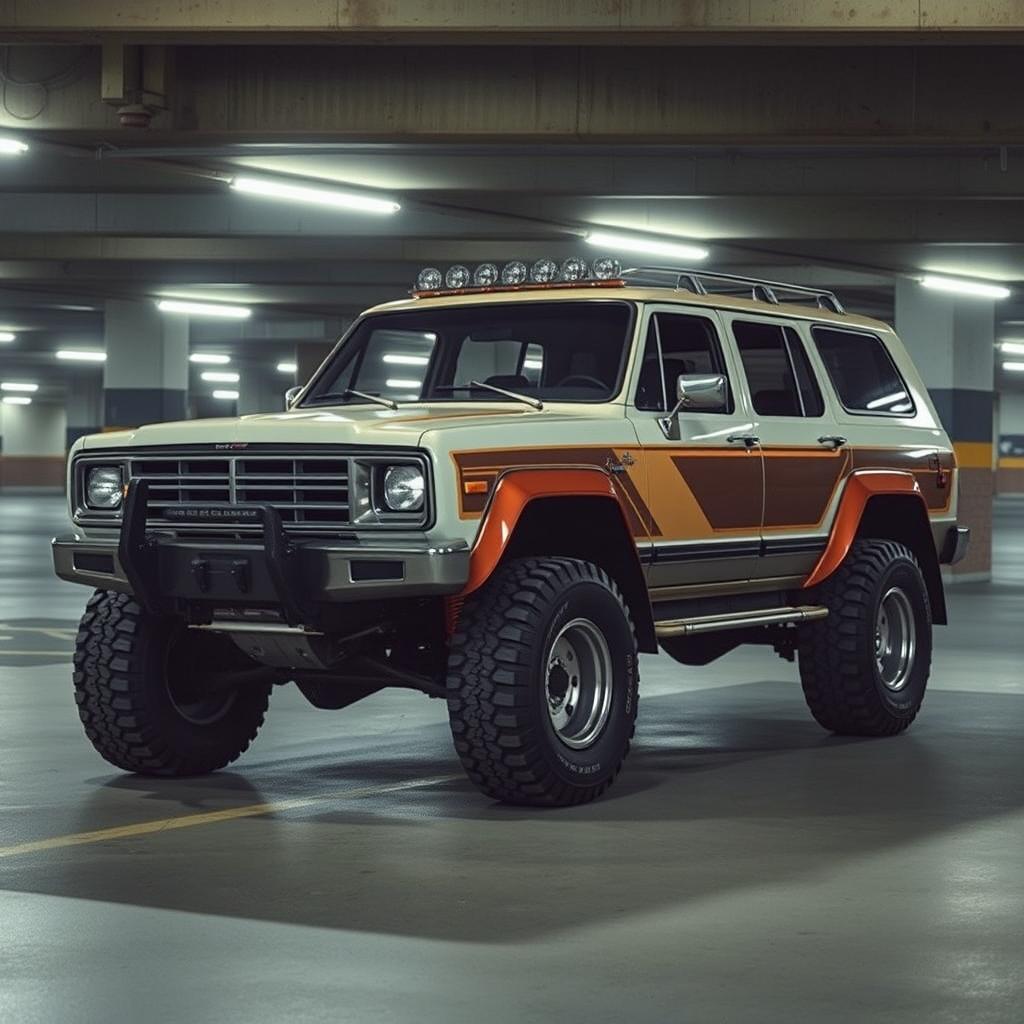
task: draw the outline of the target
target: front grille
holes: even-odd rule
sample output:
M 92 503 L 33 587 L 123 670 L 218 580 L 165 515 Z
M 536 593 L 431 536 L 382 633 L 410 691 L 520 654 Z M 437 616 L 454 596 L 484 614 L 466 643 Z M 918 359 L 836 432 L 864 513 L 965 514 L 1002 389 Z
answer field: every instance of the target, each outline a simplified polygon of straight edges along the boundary
M 185 530 L 190 527 L 166 517 L 169 509 L 191 505 L 269 504 L 278 510 L 286 531 L 327 532 L 349 524 L 349 459 L 344 457 L 309 455 L 284 456 L 267 454 L 232 457 L 202 456 L 146 456 L 129 460 L 129 476 L 149 482 L 148 525 Z M 200 528 L 210 530 L 208 523 Z

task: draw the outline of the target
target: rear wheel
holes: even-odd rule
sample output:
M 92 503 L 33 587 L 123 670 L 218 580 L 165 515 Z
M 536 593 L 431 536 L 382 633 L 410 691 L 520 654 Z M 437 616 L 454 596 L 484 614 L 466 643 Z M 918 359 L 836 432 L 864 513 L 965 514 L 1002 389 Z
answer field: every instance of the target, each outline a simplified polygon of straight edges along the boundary
M 893 735 L 906 729 L 916 717 L 924 698 L 931 663 L 932 627 L 927 587 L 914 556 L 906 546 L 889 540 L 865 539 L 856 541 L 840 568 L 818 589 L 816 600 L 829 608 L 829 617 L 800 629 L 799 668 L 806 701 L 816 720 L 826 729 L 841 734 L 873 736 Z
M 484 793 L 508 803 L 560 807 L 589 801 L 604 791 L 617 774 L 629 749 L 637 710 L 637 650 L 633 629 L 625 603 L 611 579 L 595 565 L 570 558 L 524 558 L 505 564 L 464 604 L 452 642 L 448 668 L 448 706 L 455 747 L 469 776 Z
M 217 686 L 217 661 L 225 653 L 217 638 L 191 632 L 178 620 L 149 615 L 129 595 L 99 591 L 90 599 L 77 636 L 74 658 L 74 683 L 80 718 L 94 747 L 109 762 L 125 770 L 150 775 L 177 776 L 204 774 L 228 765 L 247 748 L 261 726 L 268 705 L 269 685 L 258 683 L 231 688 Z

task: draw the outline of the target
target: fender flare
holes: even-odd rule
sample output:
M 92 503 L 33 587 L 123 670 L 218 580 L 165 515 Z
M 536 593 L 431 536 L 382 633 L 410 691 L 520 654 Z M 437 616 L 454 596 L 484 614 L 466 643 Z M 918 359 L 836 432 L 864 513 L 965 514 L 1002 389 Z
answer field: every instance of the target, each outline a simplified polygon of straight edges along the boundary
M 621 501 L 610 476 L 597 466 L 567 468 L 552 466 L 507 471 L 499 478 L 483 516 L 480 528 L 470 553 L 470 569 L 466 585 L 457 597 L 464 598 L 480 587 L 497 567 L 524 511 L 533 500 L 551 497 L 596 497 L 613 501 L 621 516 L 626 535 L 632 537 Z M 634 542 L 634 557 L 639 568 L 639 556 Z
M 927 518 L 927 506 L 915 476 L 911 472 L 890 470 L 858 470 L 851 474 L 845 485 L 833 523 L 826 548 L 808 577 L 804 580 L 803 588 L 809 588 L 821 583 L 836 571 L 847 555 L 856 537 L 866 507 L 871 498 L 881 494 L 916 498 L 920 502 Z

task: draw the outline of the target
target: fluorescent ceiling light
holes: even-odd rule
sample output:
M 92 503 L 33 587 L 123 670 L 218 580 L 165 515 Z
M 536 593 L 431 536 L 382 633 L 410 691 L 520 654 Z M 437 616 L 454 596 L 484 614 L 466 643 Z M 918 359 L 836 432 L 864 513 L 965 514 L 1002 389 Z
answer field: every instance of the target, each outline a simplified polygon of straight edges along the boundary
M 190 362 L 198 364 L 213 365 L 225 365 L 230 363 L 230 357 L 222 354 L 202 353 L 192 353 L 189 357 Z
M 424 366 L 428 364 L 429 358 L 426 356 L 396 353 L 385 353 L 382 357 L 384 363 L 399 365 L 411 365 Z
M 13 382 L 5 381 L 0 383 L 0 390 L 8 392 L 27 392 L 32 393 L 38 391 L 39 386 L 37 383 L 19 382 Z
M 3 404 L 12 405 L 28 405 L 32 404 L 32 399 L 29 397 L 21 395 L 12 395 L 8 396 L 4 396 L 2 400 Z
M 107 357 L 105 351 L 93 350 L 58 350 L 55 357 L 60 360 L 70 361 L 91 362 L 104 362 Z
M 8 137 L 0 137 L 0 154 L 11 155 L 19 155 L 27 151 L 28 145 L 19 140 Z
M 999 344 L 1000 350 L 1006 354 L 1019 355 L 1024 355 L 1024 342 L 1014 341 L 1004 341 Z
M 198 316 L 216 317 L 232 319 L 248 319 L 251 315 L 251 309 L 247 307 L 213 303 L 196 302 L 184 300 L 164 299 L 158 301 L 157 306 L 162 312 L 187 314 Z
M 276 368 L 278 372 L 286 374 L 293 374 L 297 372 L 297 364 L 293 362 L 281 362 L 277 364 Z
M 524 359 L 523 364 L 523 368 L 528 369 L 535 369 L 539 370 L 543 368 L 543 364 L 542 360 L 536 359 Z
M 0 331 L 0 343 L 4 343 L 13 342 L 16 336 L 13 332 L 7 331 Z
M 232 190 L 244 193 L 376 214 L 394 214 L 402 207 L 396 202 L 362 194 L 298 184 L 277 179 L 269 179 L 240 176 L 232 179 L 230 183 Z
M 585 240 L 590 244 L 617 252 L 622 251 L 646 253 L 674 258 L 692 260 L 704 260 L 709 254 L 708 250 L 697 246 L 668 240 L 598 231 L 586 232 Z
M 385 381 L 386 386 L 390 388 L 404 388 L 408 389 L 421 387 L 422 382 L 414 379 L 392 378 Z
M 1009 289 L 1004 286 L 970 280 L 960 279 L 934 275 L 925 275 L 920 282 L 926 288 L 968 295 L 998 299 L 1008 298 L 1011 293 Z
M 866 405 L 866 409 L 875 409 L 894 404 L 892 403 L 900 402 L 908 398 L 906 391 L 900 391 L 869 401 Z
M 229 371 L 205 371 L 200 374 L 202 380 L 209 382 L 237 383 L 241 377 L 238 373 Z
M 238 390 L 217 389 L 212 392 L 212 397 L 216 399 L 229 400 L 237 400 L 239 396 Z
M 1005 370 L 1015 372 L 1024 372 L 1024 362 L 1014 361 L 1007 361 L 1002 363 L 1002 368 Z

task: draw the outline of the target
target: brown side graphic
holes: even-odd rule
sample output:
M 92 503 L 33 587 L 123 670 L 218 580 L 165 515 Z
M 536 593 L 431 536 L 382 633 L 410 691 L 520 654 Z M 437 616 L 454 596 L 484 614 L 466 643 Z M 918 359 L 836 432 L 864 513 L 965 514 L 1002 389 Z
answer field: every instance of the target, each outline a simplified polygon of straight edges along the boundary
M 955 484 L 955 458 L 952 451 L 927 448 L 897 449 L 866 448 L 856 448 L 853 454 L 853 469 L 895 469 L 913 472 L 930 512 L 948 511 Z
M 761 527 L 762 467 L 757 451 L 709 450 L 693 449 L 682 453 L 672 452 L 671 460 L 683 480 L 693 494 L 702 511 L 713 529 L 748 529 L 756 533 Z
M 834 452 L 817 449 L 789 449 L 775 450 L 765 449 L 765 500 L 764 525 L 765 529 L 807 527 L 819 525 L 823 519 L 838 485 L 849 473 L 850 453 L 844 449 Z

